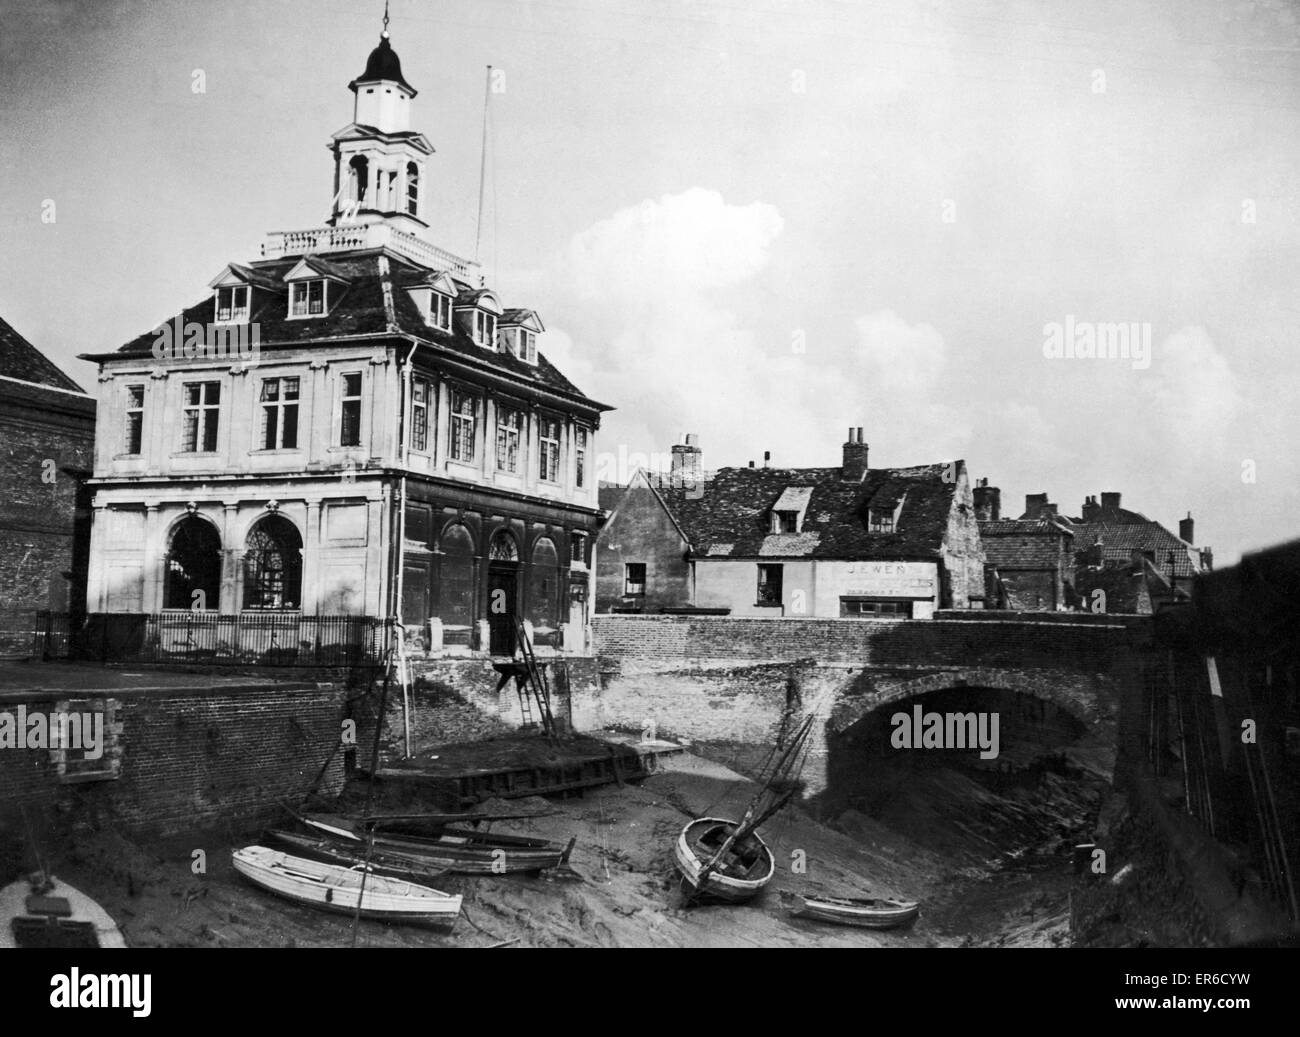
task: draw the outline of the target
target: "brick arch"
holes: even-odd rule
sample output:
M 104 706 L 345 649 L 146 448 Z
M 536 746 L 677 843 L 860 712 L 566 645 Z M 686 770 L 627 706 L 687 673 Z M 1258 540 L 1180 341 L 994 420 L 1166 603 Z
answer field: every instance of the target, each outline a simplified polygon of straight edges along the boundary
M 1050 702 L 1078 720 L 1090 731 L 1113 727 L 1116 721 L 1116 692 L 1108 679 L 1069 671 L 990 668 L 969 668 L 909 677 L 873 677 L 868 691 L 842 699 L 832 710 L 829 726 L 832 732 L 841 734 L 875 711 L 904 700 L 932 692 L 965 687 L 1000 690 L 1027 695 Z

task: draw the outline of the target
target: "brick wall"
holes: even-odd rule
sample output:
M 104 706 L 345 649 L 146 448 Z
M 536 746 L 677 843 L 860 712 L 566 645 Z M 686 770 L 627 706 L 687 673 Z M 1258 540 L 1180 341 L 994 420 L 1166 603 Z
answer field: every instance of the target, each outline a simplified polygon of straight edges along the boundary
M 345 696 L 341 685 L 278 685 L 261 682 L 255 685 L 143 691 L 116 690 L 106 693 L 116 704 L 115 719 L 120 728 L 120 775 L 117 779 L 71 784 L 61 783 L 49 750 L 0 748 L 0 814 L 11 814 L 21 805 L 58 818 L 63 823 L 111 826 L 138 833 L 169 835 L 231 821 L 270 820 L 278 815 L 277 798 L 299 799 L 306 792 L 339 741 Z M 15 713 L 21 703 L 29 710 L 53 710 L 58 699 L 45 693 L 0 693 L 0 711 Z M 335 753 L 321 780 L 321 792 L 339 792 L 343 778 L 342 753 Z
M 1071 667 L 1089 672 L 1110 668 L 1116 647 L 1131 645 L 1142 634 L 1125 624 L 1038 622 L 1034 620 L 964 620 L 946 619 L 886 622 L 855 620 L 782 619 L 770 620 L 727 617 L 661 616 L 596 616 L 592 622 L 597 652 L 603 658 L 671 663 L 705 659 L 717 660 L 792 661 L 803 659 L 873 666 L 1010 666 Z
M 32 387 L 0 382 L 0 485 L 5 491 L 0 497 L 0 607 L 8 610 L 65 609 L 79 607 L 84 592 L 89 530 L 88 502 L 78 473 L 92 469 L 95 407 L 93 401 Z

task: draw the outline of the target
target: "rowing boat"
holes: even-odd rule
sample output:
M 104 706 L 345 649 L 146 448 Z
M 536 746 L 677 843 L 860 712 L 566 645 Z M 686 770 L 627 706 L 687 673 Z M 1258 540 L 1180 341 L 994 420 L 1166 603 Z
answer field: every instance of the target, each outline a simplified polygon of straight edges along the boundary
M 294 855 L 348 867 L 367 864 L 374 873 L 425 883 L 445 875 L 449 869 L 433 865 L 424 860 L 390 854 L 373 848 L 368 859 L 364 844 L 331 839 L 321 834 L 302 834 L 275 829 L 263 833 L 268 840 Z
M 88 896 L 60 879 L 37 872 L 32 878 L 16 881 L 0 890 L 0 948 L 33 947 L 78 948 L 124 948 L 126 943 L 114 920 L 102 907 Z
M 901 927 L 913 923 L 919 915 L 919 903 L 885 898 L 841 898 L 803 894 L 790 894 L 793 903 L 790 909 L 794 915 L 831 923 L 876 929 L 887 929 Z
M 676 865 L 693 897 L 714 899 L 730 903 L 741 903 L 758 895 L 774 875 L 775 864 L 771 851 L 755 831 L 736 839 L 730 840 L 737 827 L 737 821 L 708 817 L 693 820 L 682 829 L 675 850 Z
M 435 835 L 423 836 L 377 831 L 373 832 L 373 847 L 387 858 L 416 862 L 453 872 L 475 874 L 499 874 L 533 872 L 566 866 L 577 839 L 570 839 L 567 845 L 546 840 L 446 826 Z M 312 829 L 346 845 L 363 844 L 367 837 L 365 825 L 349 818 L 332 815 L 306 815 L 301 819 Z
M 232 852 L 232 863 L 236 871 L 255 884 L 269 891 L 312 907 L 347 914 L 356 913 L 360 899 L 360 915 L 372 919 L 454 925 L 461 909 L 462 897 L 396 878 L 298 857 L 262 846 L 249 846 Z

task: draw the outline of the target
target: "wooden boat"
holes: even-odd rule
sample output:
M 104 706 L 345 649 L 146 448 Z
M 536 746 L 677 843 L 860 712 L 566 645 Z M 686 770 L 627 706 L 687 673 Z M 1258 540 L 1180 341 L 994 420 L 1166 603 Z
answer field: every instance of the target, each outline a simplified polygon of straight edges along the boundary
M 375 830 L 373 847 L 390 859 L 412 861 L 458 873 L 479 874 L 501 874 L 539 871 L 566 865 L 576 842 L 576 837 L 566 845 L 546 840 L 446 826 L 437 835 L 419 836 Z M 302 821 L 314 830 L 332 839 L 353 845 L 362 845 L 367 837 L 365 825 L 349 818 L 330 815 L 305 815 Z
M 234 851 L 231 859 L 235 870 L 255 884 L 269 891 L 312 907 L 347 914 L 355 913 L 360 898 L 360 915 L 371 919 L 453 925 L 461 911 L 462 897 L 396 878 L 293 856 L 270 848 L 254 845 Z
M 0 890 L 0 948 L 33 947 L 76 948 L 125 948 L 126 943 L 114 920 L 103 908 L 88 896 L 60 879 L 37 871 L 32 877 L 12 883 Z
M 423 860 L 389 854 L 373 848 L 368 861 L 364 844 L 336 840 L 321 834 L 303 834 L 272 829 L 263 833 L 268 841 L 294 855 L 348 867 L 369 865 L 372 872 L 422 883 L 428 882 L 446 874 L 448 869 L 433 865 Z
M 711 817 L 694 820 L 684 827 L 677 842 L 675 853 L 677 867 L 693 896 L 737 903 L 751 899 L 760 893 L 773 876 L 776 866 L 772 853 L 755 831 L 732 842 L 720 857 L 719 852 L 736 828 L 738 822 Z
M 912 924 L 919 915 L 919 903 L 885 898 L 842 898 L 805 894 L 790 894 L 792 902 L 790 909 L 794 915 L 831 923 L 875 929 L 892 929 Z
M 738 821 L 712 817 L 696 818 L 683 828 L 675 845 L 674 860 L 684 885 L 688 904 L 697 899 L 710 899 L 739 904 L 758 895 L 772 879 L 775 869 L 774 856 L 758 834 L 758 827 L 782 809 L 800 791 L 796 778 L 806 757 L 808 739 L 815 715 L 808 715 L 785 747 L 775 746 L 759 773 L 760 788 Z

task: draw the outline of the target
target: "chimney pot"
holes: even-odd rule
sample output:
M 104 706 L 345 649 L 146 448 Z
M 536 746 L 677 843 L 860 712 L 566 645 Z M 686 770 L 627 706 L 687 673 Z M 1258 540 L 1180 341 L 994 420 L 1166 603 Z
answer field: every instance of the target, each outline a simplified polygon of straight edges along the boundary
M 698 434 L 688 433 L 685 438 L 687 443 L 673 445 L 671 449 L 671 460 L 670 477 L 674 485 L 691 487 L 698 486 L 702 477 L 702 452 L 698 444 Z
M 848 440 L 843 446 L 842 459 L 841 480 L 859 483 L 864 479 L 868 469 L 869 445 L 863 441 L 863 428 L 850 428 Z

